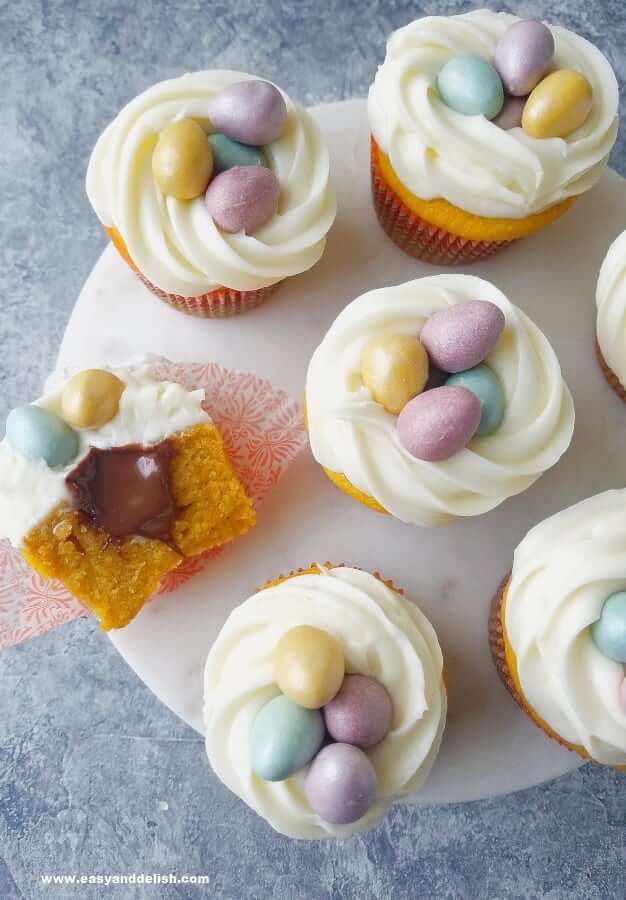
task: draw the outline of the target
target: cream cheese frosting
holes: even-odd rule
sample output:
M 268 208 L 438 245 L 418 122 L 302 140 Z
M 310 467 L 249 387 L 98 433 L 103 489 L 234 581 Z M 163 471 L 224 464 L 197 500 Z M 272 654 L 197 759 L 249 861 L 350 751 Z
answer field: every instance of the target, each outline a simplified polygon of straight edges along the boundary
M 255 290 L 307 270 L 319 260 L 325 248 L 325 238 L 336 214 L 335 194 L 329 179 L 329 158 L 327 148 L 311 116 L 286 96 L 288 120 L 282 137 L 263 148 L 281 187 L 278 213 L 253 235 L 225 233 L 214 224 L 202 196 L 188 202 L 164 196 L 155 185 L 150 160 L 159 132 L 170 123 L 184 117 L 194 118 L 208 130 L 207 102 L 221 89 L 253 76 L 223 69 L 190 73 L 155 85 L 131 101 L 102 133 L 92 153 L 87 174 L 87 194 L 103 225 L 118 229 L 137 268 L 160 289 L 183 296 L 197 296 L 221 286 L 243 291 Z
M 204 683 L 206 748 L 210 764 L 222 782 L 281 833 L 300 839 L 341 838 L 370 828 L 380 821 L 393 801 L 417 789 L 423 783 L 437 755 L 446 719 L 446 694 L 442 679 L 443 659 L 434 629 L 415 605 L 368 573 L 348 567 L 321 569 L 321 574 L 302 574 L 254 595 L 230 614 L 207 658 Z M 279 692 L 274 682 L 272 656 L 277 643 L 288 629 L 306 623 L 327 631 L 339 641 L 345 654 L 347 671 L 376 677 L 387 688 L 393 701 L 394 713 L 390 733 L 367 753 L 377 773 L 378 787 L 375 803 L 363 818 L 349 825 L 330 825 L 313 812 L 304 794 L 304 770 L 281 782 L 265 782 L 252 771 L 249 736 L 256 713 Z
M 597 337 L 599 346 L 605 361 L 618 378 L 622 385 L 626 387 L 626 230 L 617 237 L 610 247 L 601 267 L 596 292 L 597 316 Z
M 565 139 L 537 139 L 529 136 L 519 127 L 505 131 L 482 116 L 466 116 L 453 111 L 440 99 L 435 82 L 440 69 L 457 53 L 472 53 L 492 62 L 496 45 L 507 29 L 520 19 L 513 15 L 483 9 L 456 16 L 432 16 L 419 19 L 393 33 L 388 43 L 386 57 L 370 89 L 368 103 L 370 126 L 378 145 L 389 157 L 393 169 L 407 188 L 423 199 L 443 198 L 467 212 L 487 217 L 524 218 L 588 190 L 600 178 L 617 135 L 618 87 L 612 68 L 601 52 L 585 39 L 558 26 L 549 25 L 555 41 L 554 68 L 577 70 L 589 80 L 593 91 L 593 109 L 584 124 Z
M 20 547 L 24 537 L 59 504 L 72 505 L 71 496 L 66 484 L 66 477 L 86 455 L 91 446 L 103 449 L 135 443 L 147 446 L 155 444 L 177 432 L 201 423 L 210 423 L 211 419 L 201 406 L 205 398 L 204 390 L 187 391 L 183 386 L 172 382 L 158 382 L 151 377 L 148 365 L 131 369 L 109 369 L 126 384 L 120 399 L 118 412 L 109 422 L 97 429 L 76 429 L 79 441 L 78 455 L 66 466 L 51 468 L 43 461 L 34 461 L 26 458 L 14 450 L 6 437 L 0 442 L 0 536 L 8 538 L 16 548 Z M 61 395 L 64 381 L 34 403 L 56 414 L 61 415 Z
M 573 402 L 551 345 L 536 325 L 491 283 L 470 275 L 446 274 L 422 278 L 397 286 L 368 292 L 350 303 L 340 314 L 313 355 L 308 371 L 306 389 L 309 436 L 314 458 L 325 468 L 345 475 L 354 486 L 369 495 L 396 517 L 410 524 L 426 526 L 440 525 L 457 517 L 475 515 L 491 510 L 508 497 L 524 491 L 558 460 L 570 444 L 574 425 Z M 396 418 L 375 402 L 360 378 L 360 362 L 364 346 L 372 336 L 386 332 L 418 335 L 430 315 L 453 305 L 477 299 L 491 301 L 505 313 L 506 329 L 485 361 L 500 379 L 505 399 L 505 413 L 500 427 L 491 435 L 474 438 L 466 448 L 444 462 L 425 462 L 410 455 L 398 441 Z
M 589 626 L 599 618 L 604 601 L 612 592 L 626 590 L 626 490 L 613 490 L 591 497 L 549 518 L 532 529 L 517 548 L 505 608 L 505 626 L 507 638 L 516 657 L 520 684 L 527 702 L 554 731 L 568 742 L 583 747 L 594 760 L 609 765 L 626 765 L 626 712 L 619 703 L 619 690 L 624 667 L 601 653 L 592 639 Z

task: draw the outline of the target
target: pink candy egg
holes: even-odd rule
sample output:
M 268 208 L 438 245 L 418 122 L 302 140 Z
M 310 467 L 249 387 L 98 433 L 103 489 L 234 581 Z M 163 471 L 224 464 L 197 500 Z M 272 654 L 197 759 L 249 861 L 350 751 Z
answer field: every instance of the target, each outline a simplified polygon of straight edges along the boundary
M 377 785 L 376 772 L 368 757 L 359 748 L 343 743 L 334 743 L 323 748 L 313 760 L 305 778 L 305 792 L 312 809 L 324 820 L 332 824 L 349 824 L 363 817 L 375 801 Z
M 505 316 L 498 306 L 488 301 L 475 300 L 455 305 L 435 313 L 428 319 L 421 331 L 420 339 L 434 365 L 448 373 L 457 373 L 473 367 L 482 362 L 497 342 L 505 326 Z
M 503 130 L 509 130 L 516 127 L 521 127 L 523 111 L 526 101 L 526 97 L 506 97 L 501 111 L 492 122 Z
M 279 183 L 274 173 L 265 167 L 255 166 L 236 166 L 220 174 L 210 183 L 205 195 L 205 203 L 210 214 L 218 227 L 229 233 L 243 232 L 251 234 L 264 225 L 277 211 L 280 189 Z
M 553 36 L 549 28 L 541 22 L 534 20 L 522 20 L 513 25 L 504 33 L 495 50 L 494 65 L 500 76 L 507 92 L 514 96 L 523 96 L 529 94 L 550 69 L 554 55 L 555 45 Z
M 236 83 L 220 91 L 209 102 L 208 115 L 214 130 L 222 133 L 234 140 L 248 145 L 257 146 L 268 144 L 280 137 L 287 118 L 287 107 L 281 92 L 272 84 L 266 81 L 253 79 Z
M 400 413 L 397 422 L 397 432 L 400 443 L 411 455 L 418 459 L 431 462 L 441 461 L 450 458 L 464 448 L 476 431 L 480 422 L 482 410 L 480 401 L 475 394 L 463 387 L 442 386 L 420 394 L 408 403 Z
M 366 749 L 380 742 L 390 730 L 393 711 L 391 699 L 385 687 L 378 681 L 371 677 L 357 674 L 345 675 L 342 687 L 333 699 L 323 709 L 324 719 L 328 733 L 336 741 L 350 744 Z

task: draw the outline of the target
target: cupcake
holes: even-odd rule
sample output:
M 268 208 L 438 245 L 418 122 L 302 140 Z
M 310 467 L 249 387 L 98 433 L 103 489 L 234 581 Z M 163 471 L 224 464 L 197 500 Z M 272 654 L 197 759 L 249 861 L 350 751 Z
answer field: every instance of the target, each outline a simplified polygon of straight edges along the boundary
M 339 315 L 311 359 L 306 382 L 307 420 L 312 453 L 334 484 L 365 505 L 417 526 L 438 526 L 456 518 L 482 514 L 529 487 L 560 458 L 570 444 L 574 423 L 573 403 L 553 349 L 539 328 L 490 283 L 472 276 L 446 274 L 418 279 L 398 286 L 371 291 L 354 300 Z
M 81 371 L 32 404 L 14 408 L 7 417 L 5 437 L 0 444 L 0 534 L 8 539 L 42 577 L 57 579 L 99 619 L 103 629 L 120 628 L 128 623 L 157 589 L 161 578 L 187 558 L 222 545 L 247 531 L 255 522 L 254 510 L 225 453 L 218 430 L 202 407 L 204 390 L 188 391 L 178 383 L 154 381 L 146 366 L 123 370 L 91 369 Z
M 626 661 L 626 490 L 613 490 L 589 498 L 553 516 L 533 528 L 515 550 L 512 571 L 493 602 L 489 628 L 490 642 L 495 666 L 513 698 L 545 733 L 582 758 L 626 770 L 626 683 L 623 665 Z
M 228 787 L 278 831 L 290 837 L 303 839 L 344 838 L 377 825 L 392 802 L 418 789 L 425 780 L 438 752 L 445 723 L 447 706 L 441 650 L 433 628 L 417 607 L 390 584 L 362 570 L 325 564 L 273 581 L 232 612 L 208 655 L 205 673 L 206 750 L 213 770 Z
M 624 320 L 626 309 L 626 230 L 612 244 L 602 264 L 596 290 L 597 317 L 596 344 L 598 360 L 607 381 L 619 397 L 626 402 L 626 324 Z
M 601 52 L 584 39 L 564 29 L 484 9 L 460 15 L 424 17 L 396 31 L 388 41 L 386 57 L 369 92 L 368 106 L 371 135 L 371 165 L 374 205 L 383 229 L 400 248 L 412 256 L 438 264 L 466 263 L 486 257 L 556 220 L 601 177 L 617 133 L 618 85 L 611 66 Z
M 272 84 L 239 72 L 209 69 L 157 84 L 130 102 L 102 133 L 91 155 L 87 175 L 87 192 L 93 207 L 120 253 L 154 294 L 182 312 L 205 317 L 231 316 L 256 306 L 274 292 L 281 281 L 311 268 L 323 255 L 326 235 L 335 218 L 335 195 L 329 180 L 329 153 L 311 116 Z

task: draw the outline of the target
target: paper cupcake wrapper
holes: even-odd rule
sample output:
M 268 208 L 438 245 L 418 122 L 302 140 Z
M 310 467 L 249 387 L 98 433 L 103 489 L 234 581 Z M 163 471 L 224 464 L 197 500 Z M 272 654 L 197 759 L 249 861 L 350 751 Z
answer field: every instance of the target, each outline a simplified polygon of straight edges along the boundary
M 603 355 L 598 342 L 596 338 L 595 346 L 596 348 L 596 354 L 600 367 L 607 382 L 620 399 L 626 404 L 626 390 L 615 373 L 610 368 L 606 362 Z
M 132 269 L 146 287 L 163 302 L 185 314 L 205 318 L 225 318 L 238 315 L 256 307 L 273 295 L 281 282 L 276 283 L 256 290 L 239 291 L 222 286 L 210 292 L 192 297 L 188 297 L 164 291 L 152 283 L 138 268 L 130 256 L 123 240 L 116 228 L 111 227 L 106 229 L 110 239 L 124 260 Z
M 220 430 L 226 450 L 237 474 L 256 507 L 261 502 L 307 443 L 300 406 L 284 392 L 275 388 L 265 379 L 212 364 L 177 364 L 159 357 L 149 357 L 150 372 L 157 380 L 178 382 L 188 390 L 204 389 L 206 396 L 203 405 Z M 85 609 L 59 582 L 45 579 L 31 569 L 18 551 L 6 540 L 0 542 L 0 649 L 14 645 L 85 614 Z M 163 579 L 159 593 L 170 593 L 203 569 L 210 559 L 218 555 L 224 547 L 196 557 L 189 557 Z
M 409 255 L 429 263 L 440 265 L 463 265 L 475 262 L 491 256 L 514 243 L 514 240 L 498 241 L 479 241 L 467 239 L 454 234 L 425 220 L 408 207 L 386 182 L 379 166 L 376 151 L 372 147 L 371 162 L 371 179 L 374 208 L 379 221 L 384 231 L 399 248 Z

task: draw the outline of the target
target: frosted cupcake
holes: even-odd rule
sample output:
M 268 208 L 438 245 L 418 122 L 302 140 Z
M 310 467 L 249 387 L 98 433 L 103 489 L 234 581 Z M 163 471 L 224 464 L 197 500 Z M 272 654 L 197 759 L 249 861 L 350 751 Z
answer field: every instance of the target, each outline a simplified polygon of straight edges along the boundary
M 626 403 L 626 230 L 612 244 L 602 264 L 596 289 L 597 318 L 596 341 L 598 360 L 607 381 L 620 398 Z
M 581 502 L 549 518 L 531 530 L 515 551 L 512 571 L 494 602 L 490 623 L 490 642 L 496 667 L 512 696 L 544 732 L 583 758 L 626 770 L 626 684 L 623 666 L 626 661 L 626 490 L 606 492 Z
M 161 579 L 185 559 L 221 545 L 246 532 L 255 522 L 255 512 L 227 457 L 219 432 L 203 408 L 204 390 L 188 391 L 178 383 L 155 381 L 146 366 L 122 370 L 90 369 L 77 373 L 37 401 L 13 409 L 7 418 L 5 438 L 0 443 L 0 530 L 42 577 L 58 579 L 99 618 L 104 630 L 126 626 L 158 587 Z
M 383 229 L 399 247 L 415 257 L 438 264 L 463 263 L 483 258 L 554 221 L 600 178 L 617 134 L 618 85 L 611 66 L 601 52 L 584 39 L 560 27 L 520 19 L 507 13 L 480 10 L 456 16 L 422 18 L 393 33 L 388 43 L 386 57 L 369 92 L 368 109 L 372 138 L 371 157 L 374 204 Z
M 529 487 L 560 458 L 570 444 L 574 425 L 574 406 L 553 349 L 538 327 L 489 282 L 468 275 L 438 275 L 366 293 L 349 304 L 338 316 L 312 358 L 307 375 L 306 394 L 309 437 L 314 457 L 337 487 L 364 504 L 414 525 L 437 526 L 457 518 L 482 514 Z
M 326 564 L 274 581 L 231 613 L 208 656 L 205 673 L 206 747 L 210 763 L 219 778 L 276 830 L 288 836 L 301 839 L 344 838 L 377 825 L 392 802 L 418 789 L 426 778 L 437 755 L 445 724 L 447 703 L 441 651 L 434 629 L 420 611 L 389 583 L 360 570 Z
M 115 246 L 156 296 L 183 312 L 208 317 L 228 316 L 250 309 L 271 295 L 282 280 L 310 269 L 321 258 L 336 211 L 334 192 L 330 183 L 328 151 L 311 116 L 273 85 L 240 72 L 210 69 L 156 84 L 129 103 L 103 132 L 92 153 L 87 174 L 87 194 Z

